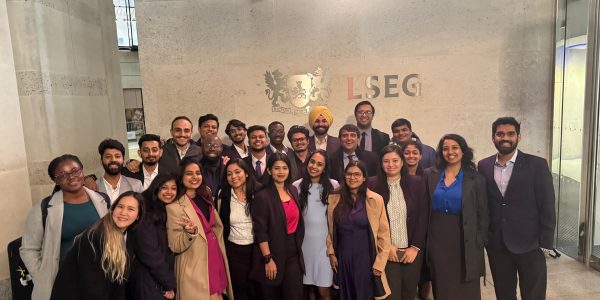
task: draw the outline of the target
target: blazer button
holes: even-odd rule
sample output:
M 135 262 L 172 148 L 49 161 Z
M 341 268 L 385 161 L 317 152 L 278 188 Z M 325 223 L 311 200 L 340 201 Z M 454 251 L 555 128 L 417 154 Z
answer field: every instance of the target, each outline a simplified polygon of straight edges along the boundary
M 506 203 L 503 203 L 500 205 L 505 206 L 506 206 Z

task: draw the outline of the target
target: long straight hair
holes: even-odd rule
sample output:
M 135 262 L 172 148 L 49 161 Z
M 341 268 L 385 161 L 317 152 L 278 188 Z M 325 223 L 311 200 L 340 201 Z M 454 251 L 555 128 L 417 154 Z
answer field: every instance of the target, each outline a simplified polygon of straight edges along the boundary
M 87 238 L 93 250 L 94 256 L 96 255 L 96 250 L 94 246 L 93 236 L 102 228 L 101 244 L 102 250 L 102 255 L 100 259 L 101 267 L 106 277 L 112 282 L 117 282 L 121 285 L 124 281 L 128 262 L 128 256 L 123 233 L 119 230 L 112 217 L 114 210 L 123 198 L 128 197 L 132 197 L 138 201 L 138 218 L 128 229 L 133 228 L 144 215 L 144 199 L 138 192 L 128 191 L 119 196 L 112 205 L 108 213 L 92 226 L 87 234 Z
M 363 183 L 358 189 L 356 199 L 363 197 L 366 197 L 367 186 L 366 179 L 367 170 L 366 166 L 363 162 L 359 161 L 350 161 L 344 170 L 344 179 L 341 184 L 340 200 L 333 213 L 334 219 L 335 221 L 339 221 L 341 217 L 346 216 L 355 205 L 354 201 L 355 199 L 351 192 L 351 191 L 346 182 L 345 178 L 345 174 L 349 168 L 354 167 L 358 167 L 360 170 L 365 181 Z
M 317 154 L 321 155 L 324 159 L 325 167 L 322 173 L 319 178 L 319 184 L 321 184 L 322 189 L 320 197 L 321 201 L 324 205 L 328 205 L 328 199 L 329 193 L 333 190 L 333 186 L 330 181 L 328 159 L 326 151 L 319 149 L 312 153 L 307 159 L 310 161 Z M 300 185 L 299 198 L 300 207 L 301 211 L 305 210 L 308 204 L 309 189 L 312 184 L 312 181 L 308 171 L 308 164 L 307 169 L 303 177 Z
M 236 165 L 240 167 L 244 171 L 246 175 L 246 181 L 244 186 L 244 190 L 246 198 L 246 207 L 245 212 L 247 216 L 251 213 L 249 209 L 254 197 L 255 192 L 257 191 L 260 185 L 256 180 L 252 171 L 248 166 L 242 159 L 238 158 L 234 158 L 229 160 L 225 167 L 225 172 L 227 172 L 228 167 L 232 165 Z M 232 188 L 227 179 L 227 176 L 224 176 L 223 185 L 221 192 L 226 191 Z M 226 200 L 229 201 L 229 199 Z
M 147 189 L 142 193 L 145 203 L 146 213 L 144 219 L 141 219 L 143 223 L 149 223 L 156 224 L 160 223 L 165 224 L 166 220 L 166 205 L 158 198 L 158 194 L 162 186 L 169 181 L 173 180 L 177 186 L 177 191 L 175 199 L 178 199 L 183 193 L 183 188 L 177 184 L 177 180 L 176 176 L 170 173 L 158 174 Z
M 402 148 L 396 145 L 391 144 L 384 147 L 381 151 L 379 156 L 379 160 L 380 172 L 377 177 L 377 182 L 378 186 L 382 188 L 385 192 L 389 194 L 389 187 L 387 181 L 388 177 L 383 167 L 383 159 L 386 154 L 391 153 L 396 153 L 402 161 L 403 165 L 401 169 L 401 177 L 403 176 L 402 171 L 404 168 L 405 163 L 405 159 L 404 154 Z

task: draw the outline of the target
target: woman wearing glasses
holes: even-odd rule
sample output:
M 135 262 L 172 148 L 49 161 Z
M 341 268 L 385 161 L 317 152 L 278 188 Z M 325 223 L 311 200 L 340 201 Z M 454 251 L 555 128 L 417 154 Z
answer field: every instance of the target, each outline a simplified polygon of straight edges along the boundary
M 52 160 L 48 167 L 48 175 L 56 184 L 52 194 L 31 209 L 26 221 L 20 251 L 21 257 L 33 279 L 34 284 L 32 299 L 49 299 L 57 272 L 60 264 L 65 257 L 76 236 L 92 225 L 108 212 L 107 196 L 85 188 L 83 184 L 84 180 L 83 165 L 77 156 L 66 154 Z M 42 217 L 45 204 L 47 215 Z
M 351 161 L 346 167 L 340 193 L 330 194 L 328 201 L 329 205 L 327 210 L 329 234 L 327 238 L 327 252 L 332 267 L 339 277 L 340 299 L 344 300 L 349 299 L 355 300 L 372 299 L 384 299 L 391 294 L 384 271 L 386 266 L 391 246 L 389 227 L 383 197 L 367 189 L 366 178 L 367 171 L 365 165 L 359 161 Z

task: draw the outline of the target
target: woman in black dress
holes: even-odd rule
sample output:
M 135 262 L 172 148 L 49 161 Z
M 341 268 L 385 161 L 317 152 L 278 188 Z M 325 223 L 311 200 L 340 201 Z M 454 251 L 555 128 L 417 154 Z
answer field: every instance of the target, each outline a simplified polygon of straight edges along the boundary
M 174 299 L 176 286 L 174 271 L 174 257 L 168 246 L 166 227 L 167 214 L 165 206 L 171 203 L 180 196 L 177 185 L 175 176 L 170 174 L 159 174 L 143 194 L 146 204 L 147 212 L 141 223 L 142 226 L 137 226 L 132 232 L 131 238 L 134 244 L 134 249 L 137 259 L 132 263 L 131 278 L 128 285 L 131 299 L 150 300 Z
M 485 274 L 484 251 L 484 245 L 487 239 L 489 220 L 487 205 L 486 183 L 484 178 L 476 171 L 473 161 L 473 152 L 461 136 L 454 134 L 447 134 L 441 138 L 437 148 L 438 162 L 437 167 L 425 170 L 425 176 L 429 193 L 431 197 L 430 216 L 428 235 L 428 260 L 432 278 L 434 296 L 436 300 L 454 299 L 467 300 L 476 300 L 481 299 L 480 286 L 480 277 Z
M 381 196 L 367 189 L 366 179 L 367 169 L 363 162 L 353 161 L 346 166 L 340 192 L 330 194 L 329 198 L 328 215 L 329 234 L 327 240 L 327 253 L 330 258 L 330 262 L 339 279 L 340 299 L 347 300 L 384 299 L 391 294 L 386 279 L 385 269 L 391 248 L 389 227 L 384 202 Z

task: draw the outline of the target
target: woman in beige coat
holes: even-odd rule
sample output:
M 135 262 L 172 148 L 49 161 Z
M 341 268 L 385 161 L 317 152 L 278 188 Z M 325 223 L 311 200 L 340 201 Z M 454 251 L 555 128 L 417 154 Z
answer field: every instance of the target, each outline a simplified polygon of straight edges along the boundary
M 391 293 L 386 279 L 385 268 L 391 248 L 391 240 L 388 221 L 383 199 L 381 196 L 367 189 L 366 184 L 366 167 L 361 161 L 353 161 L 346 166 L 340 193 L 333 193 L 329 195 L 327 212 L 328 220 L 329 234 L 327 238 L 327 254 L 330 258 L 331 265 L 339 280 L 334 280 L 334 284 L 339 284 L 341 300 L 386 299 Z
M 184 159 L 181 163 L 181 170 L 178 181 L 184 188 L 185 194 L 174 202 L 166 206 L 167 212 L 167 232 L 170 248 L 175 254 L 175 269 L 177 284 L 176 298 L 180 300 L 191 300 L 200 299 L 221 300 L 226 293 L 229 299 L 234 299 L 223 238 L 223 226 L 218 214 L 216 213 L 209 188 L 203 183 L 201 171 L 201 167 L 198 162 L 192 159 Z

